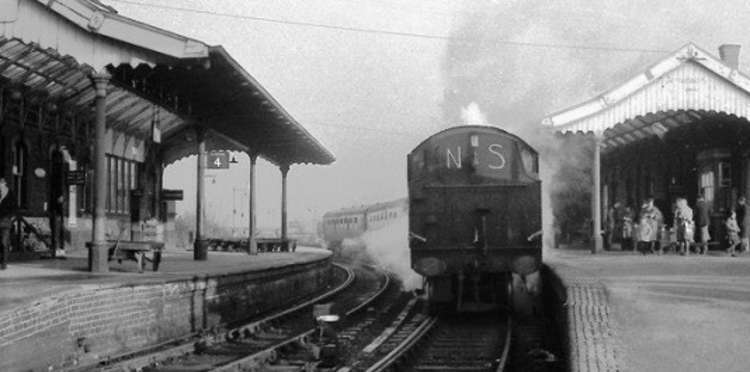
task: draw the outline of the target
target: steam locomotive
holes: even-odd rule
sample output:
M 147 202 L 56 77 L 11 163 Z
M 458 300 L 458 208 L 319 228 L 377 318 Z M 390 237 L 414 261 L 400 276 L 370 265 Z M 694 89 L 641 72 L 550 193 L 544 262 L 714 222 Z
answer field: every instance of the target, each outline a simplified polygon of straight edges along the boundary
M 427 295 L 432 308 L 454 307 L 458 311 L 478 311 L 499 306 L 511 295 L 512 274 L 522 280 L 532 274 L 537 275 L 541 262 L 541 186 L 538 153 L 520 138 L 499 128 L 487 126 L 459 126 L 442 131 L 427 138 L 407 156 L 411 268 L 425 278 Z

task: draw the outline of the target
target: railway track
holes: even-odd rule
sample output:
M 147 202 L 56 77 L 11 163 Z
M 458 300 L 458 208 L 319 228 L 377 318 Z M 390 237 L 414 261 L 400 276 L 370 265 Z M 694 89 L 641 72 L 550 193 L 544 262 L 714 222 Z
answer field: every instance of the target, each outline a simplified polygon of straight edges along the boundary
M 506 314 L 499 313 L 485 314 L 472 314 L 432 316 L 415 315 L 405 322 L 389 341 L 391 346 L 384 345 L 389 352 L 365 369 L 352 369 L 370 372 L 393 371 L 428 371 L 432 372 L 443 371 L 503 371 L 507 363 L 511 331 L 511 318 Z
M 338 269 L 346 271 L 345 279 L 334 288 L 314 298 L 262 319 L 245 324 L 217 334 L 206 336 L 180 343 L 166 344 L 151 350 L 132 353 L 86 368 L 78 368 L 74 371 L 102 370 L 110 371 L 224 371 L 257 370 L 279 358 L 281 350 L 293 344 L 305 344 L 309 336 L 315 331 L 316 323 L 312 316 L 314 305 L 322 303 L 332 303 L 332 313 L 347 314 L 361 310 L 383 293 L 389 282 L 389 277 L 373 268 L 361 267 L 353 268 L 337 265 Z

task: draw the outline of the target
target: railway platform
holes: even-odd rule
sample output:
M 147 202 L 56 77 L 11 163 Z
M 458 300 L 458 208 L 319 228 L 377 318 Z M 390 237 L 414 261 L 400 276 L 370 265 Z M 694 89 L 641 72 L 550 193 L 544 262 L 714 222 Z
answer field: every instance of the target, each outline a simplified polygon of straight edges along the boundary
M 194 261 L 192 251 L 165 251 L 159 270 L 139 273 L 136 262 L 122 260 L 122 265 L 112 260 L 109 273 L 92 273 L 87 271 L 87 258 L 73 256 L 63 260 L 38 260 L 26 263 L 16 262 L 0 273 L 0 370 L 32 370 L 54 368 L 61 365 L 82 364 L 128 351 L 206 331 L 279 307 L 327 288 L 331 269 L 330 252 L 321 249 L 301 247 L 294 253 L 264 253 L 256 255 L 228 252 L 210 252 L 206 261 Z
M 87 270 L 87 258 L 83 251 L 78 255 L 69 256 L 65 259 L 39 260 L 11 263 L 7 270 L 0 271 L 0 313 L 42 298 L 48 295 L 79 289 L 105 288 L 171 281 L 236 273 L 260 271 L 292 265 L 312 262 L 331 255 L 328 251 L 317 248 L 300 247 L 296 253 L 266 253 L 255 255 L 248 255 L 244 253 L 211 252 L 207 261 L 194 261 L 192 251 L 173 251 L 165 252 L 159 270 L 155 272 L 151 271 L 151 265 L 140 275 L 135 261 L 110 262 L 110 271 L 106 273 L 92 273 Z
M 567 293 L 568 336 L 572 371 L 585 372 L 621 371 L 746 371 L 750 363 L 750 342 L 747 337 L 750 331 L 750 256 L 731 257 L 716 253 L 707 256 L 651 255 L 645 256 L 629 252 L 606 252 L 592 256 L 587 249 L 556 249 L 545 251 L 546 264 L 560 277 Z

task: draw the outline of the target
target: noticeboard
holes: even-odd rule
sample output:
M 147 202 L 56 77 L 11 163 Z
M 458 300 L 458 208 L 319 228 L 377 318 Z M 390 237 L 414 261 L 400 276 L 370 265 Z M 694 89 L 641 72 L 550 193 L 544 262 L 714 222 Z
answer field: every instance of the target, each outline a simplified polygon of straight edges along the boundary
M 86 172 L 83 170 L 71 170 L 66 172 L 65 179 L 67 185 L 84 185 L 86 181 Z
M 206 160 L 206 164 L 208 169 L 229 169 L 229 155 L 227 151 L 212 151 L 207 153 Z

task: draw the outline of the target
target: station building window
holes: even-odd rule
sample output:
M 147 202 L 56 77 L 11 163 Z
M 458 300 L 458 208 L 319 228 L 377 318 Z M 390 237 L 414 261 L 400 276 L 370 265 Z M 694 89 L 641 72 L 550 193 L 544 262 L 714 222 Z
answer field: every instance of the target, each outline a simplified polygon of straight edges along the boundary
M 140 164 L 138 162 L 111 155 L 107 155 L 108 183 L 108 188 L 106 209 L 109 213 L 126 214 L 130 212 L 130 191 L 137 188 L 139 169 Z
M 13 186 L 17 195 L 17 205 L 21 208 L 26 208 L 28 200 L 28 190 L 27 183 L 28 183 L 26 167 L 28 154 L 26 146 L 20 139 L 13 144 Z
M 719 173 L 719 177 L 720 187 L 729 187 L 732 185 L 731 164 L 727 162 L 720 162 L 718 167 Z
M 714 199 L 714 171 L 706 171 L 701 173 L 699 185 L 699 190 L 705 190 L 705 201 L 711 203 Z

